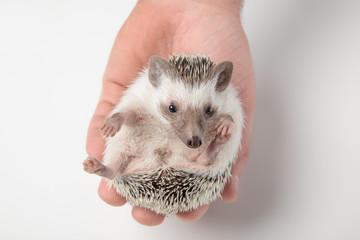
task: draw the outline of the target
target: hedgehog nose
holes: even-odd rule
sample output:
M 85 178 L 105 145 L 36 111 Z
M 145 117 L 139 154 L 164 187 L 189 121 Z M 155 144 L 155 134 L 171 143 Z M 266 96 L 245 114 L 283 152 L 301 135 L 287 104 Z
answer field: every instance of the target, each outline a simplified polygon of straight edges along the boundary
M 197 136 L 193 136 L 192 138 L 188 140 L 187 144 L 189 148 L 196 148 L 200 147 L 202 143 L 201 139 Z

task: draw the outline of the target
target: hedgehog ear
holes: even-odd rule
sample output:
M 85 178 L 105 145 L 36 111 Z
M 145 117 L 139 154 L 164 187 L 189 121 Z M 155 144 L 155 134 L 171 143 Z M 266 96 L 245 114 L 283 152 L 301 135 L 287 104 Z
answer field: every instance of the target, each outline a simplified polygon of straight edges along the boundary
M 217 82 L 216 85 L 216 90 L 217 92 L 221 92 L 225 90 L 229 84 L 230 82 L 233 69 L 233 63 L 229 61 L 225 61 L 215 66 L 215 75 L 218 76 Z
M 158 87 L 160 84 L 160 77 L 165 73 L 170 71 L 170 66 L 168 62 L 166 60 L 159 56 L 153 56 L 150 58 L 149 69 L 149 80 L 154 87 Z

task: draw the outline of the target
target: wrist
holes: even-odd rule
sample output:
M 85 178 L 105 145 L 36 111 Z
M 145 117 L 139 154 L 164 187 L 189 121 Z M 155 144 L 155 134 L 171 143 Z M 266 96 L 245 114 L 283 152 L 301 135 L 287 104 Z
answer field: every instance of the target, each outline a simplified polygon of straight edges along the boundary
M 138 4 L 153 5 L 153 6 L 164 7 L 169 10 L 171 9 L 176 10 L 183 10 L 187 8 L 196 8 L 198 7 L 203 8 L 209 7 L 214 9 L 223 10 L 232 13 L 236 15 L 239 15 L 243 2 L 243 0 L 138 0 Z
M 214 7 L 219 8 L 225 9 L 229 11 L 239 11 L 242 5 L 243 1 L 244 0 L 198 0 L 195 2 L 199 2 L 197 3 L 202 4 Z

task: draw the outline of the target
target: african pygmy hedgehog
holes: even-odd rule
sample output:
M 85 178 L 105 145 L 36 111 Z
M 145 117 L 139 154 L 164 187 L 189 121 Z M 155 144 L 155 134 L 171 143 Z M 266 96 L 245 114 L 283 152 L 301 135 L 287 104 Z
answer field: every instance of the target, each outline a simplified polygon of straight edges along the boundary
M 226 183 L 231 175 L 231 167 L 236 159 L 240 145 L 244 120 L 243 111 L 235 89 L 230 81 L 234 64 L 228 61 L 215 64 L 209 57 L 200 55 L 175 55 L 170 57 L 168 61 L 158 56 L 152 56 L 149 65 L 129 87 L 126 91 L 120 102 L 106 118 L 100 130 L 106 141 L 103 164 L 89 156 L 84 163 L 84 170 L 109 179 L 109 185 L 114 187 L 119 194 L 125 197 L 131 205 L 138 206 L 151 210 L 159 214 L 170 215 L 179 212 L 185 212 L 210 203 L 219 197 Z

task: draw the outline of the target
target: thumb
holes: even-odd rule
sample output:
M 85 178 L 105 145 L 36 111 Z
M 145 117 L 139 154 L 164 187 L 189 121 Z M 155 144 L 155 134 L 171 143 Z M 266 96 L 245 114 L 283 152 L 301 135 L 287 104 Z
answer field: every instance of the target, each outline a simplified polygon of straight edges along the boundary
M 245 127 L 243 133 L 242 143 L 242 147 L 237 160 L 232 167 L 232 176 L 230 180 L 226 185 L 222 193 L 222 199 L 226 202 L 232 202 L 236 200 L 238 192 L 238 182 L 242 172 L 249 158 L 252 128 L 254 112 L 254 105 L 253 103 L 250 109 L 248 105 L 248 107 L 244 109 L 248 114 L 245 120 Z

